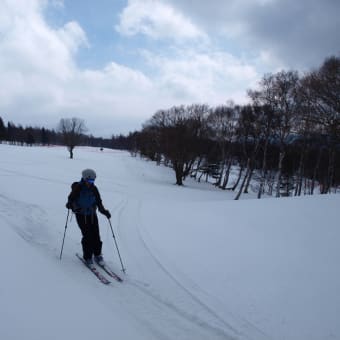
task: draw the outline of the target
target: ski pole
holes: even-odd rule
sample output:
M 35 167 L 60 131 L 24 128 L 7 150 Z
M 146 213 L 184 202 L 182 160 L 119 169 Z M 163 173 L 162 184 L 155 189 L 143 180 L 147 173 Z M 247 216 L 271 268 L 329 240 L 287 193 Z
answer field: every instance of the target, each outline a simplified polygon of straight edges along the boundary
M 68 211 L 66 221 L 64 233 L 62 244 L 60 255 L 60 261 L 62 258 L 62 254 L 64 245 L 64 241 L 65 239 L 67 226 L 69 215 L 70 209 L 68 209 Z
M 108 219 L 112 233 L 113 237 L 116 247 L 119 257 L 123 273 L 125 273 L 125 268 L 124 268 L 120 254 L 116 240 L 113 230 L 111 222 L 109 218 Z

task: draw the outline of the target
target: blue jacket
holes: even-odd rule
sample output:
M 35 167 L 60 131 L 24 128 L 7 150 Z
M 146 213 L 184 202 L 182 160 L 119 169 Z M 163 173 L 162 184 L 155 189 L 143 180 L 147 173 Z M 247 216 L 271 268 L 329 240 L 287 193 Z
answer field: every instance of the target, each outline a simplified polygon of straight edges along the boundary
M 72 190 L 68 197 L 68 204 L 72 207 L 72 211 L 78 214 L 87 215 L 91 215 L 95 213 L 97 208 L 102 214 L 105 210 L 99 192 L 96 186 L 92 183 L 89 187 L 82 179 L 80 182 L 74 182 L 71 186 Z

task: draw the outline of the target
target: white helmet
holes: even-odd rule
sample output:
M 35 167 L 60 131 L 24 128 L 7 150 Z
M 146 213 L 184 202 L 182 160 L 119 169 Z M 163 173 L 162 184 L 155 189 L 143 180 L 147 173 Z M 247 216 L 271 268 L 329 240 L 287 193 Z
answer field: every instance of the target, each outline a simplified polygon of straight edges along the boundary
M 89 179 L 94 180 L 96 178 L 96 174 L 94 170 L 90 169 L 86 169 L 82 171 L 82 179 L 87 180 L 85 179 Z

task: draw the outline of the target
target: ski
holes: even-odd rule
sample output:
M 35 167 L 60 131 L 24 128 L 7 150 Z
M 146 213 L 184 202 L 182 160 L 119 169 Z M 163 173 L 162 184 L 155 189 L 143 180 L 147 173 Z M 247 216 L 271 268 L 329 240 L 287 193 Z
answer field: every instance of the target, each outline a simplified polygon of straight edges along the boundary
M 97 270 L 95 266 L 91 267 L 87 265 L 82 257 L 78 254 L 75 255 L 78 257 L 78 258 L 85 266 L 87 268 L 99 279 L 99 281 L 106 285 L 111 283 L 110 281 Z
M 123 279 L 119 276 L 105 264 L 103 265 L 101 265 L 97 263 L 97 265 L 105 271 L 108 275 L 114 279 L 119 282 L 123 282 Z

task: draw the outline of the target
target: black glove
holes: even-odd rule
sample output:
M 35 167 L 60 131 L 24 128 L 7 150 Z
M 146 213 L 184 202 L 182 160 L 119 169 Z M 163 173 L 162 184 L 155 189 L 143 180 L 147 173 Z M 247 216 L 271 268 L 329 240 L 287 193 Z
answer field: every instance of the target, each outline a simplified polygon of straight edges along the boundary
M 109 220 L 111 218 L 111 214 L 110 214 L 109 210 L 103 210 L 102 214 L 103 213 Z
M 72 209 L 73 207 L 71 202 L 67 202 L 66 205 L 67 210 L 68 209 Z

